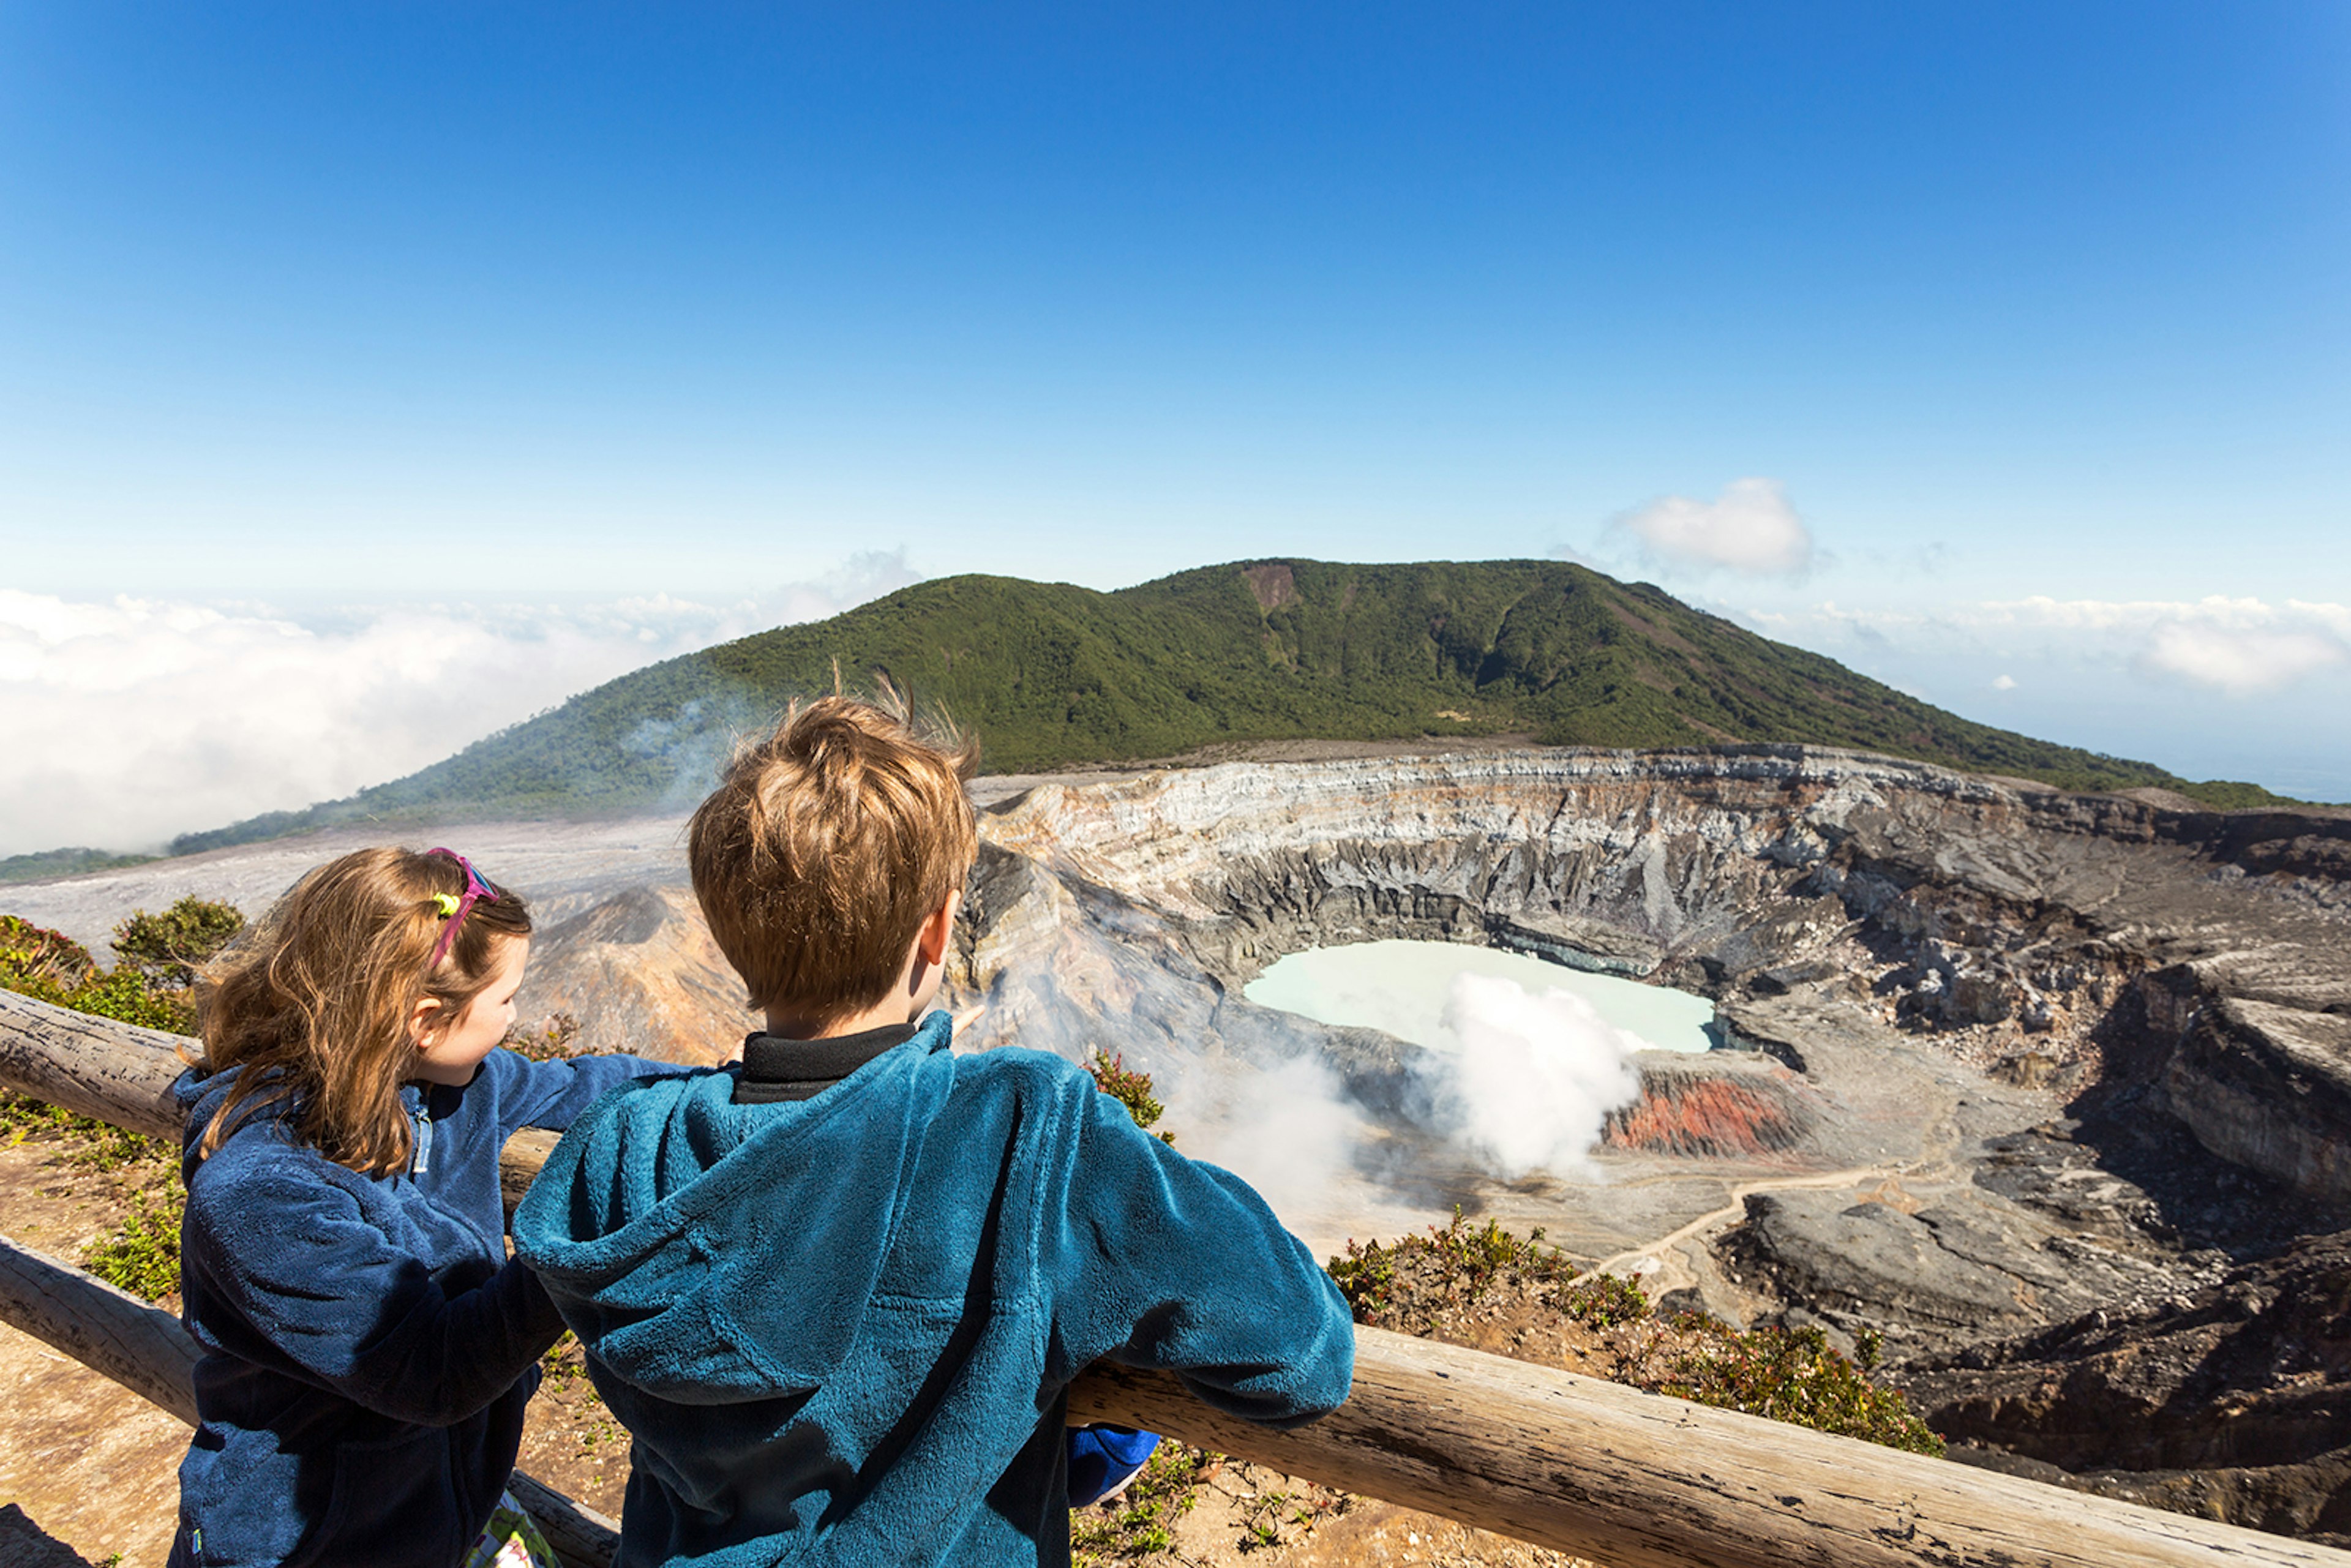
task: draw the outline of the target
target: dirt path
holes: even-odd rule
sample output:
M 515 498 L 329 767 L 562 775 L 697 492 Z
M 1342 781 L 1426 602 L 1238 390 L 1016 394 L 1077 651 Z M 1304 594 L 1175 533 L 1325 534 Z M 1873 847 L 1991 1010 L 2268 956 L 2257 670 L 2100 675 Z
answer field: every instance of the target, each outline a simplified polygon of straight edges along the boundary
M 1680 1245 L 1730 1227 L 1745 1217 L 1745 1199 L 1751 1195 L 1778 1191 L 1876 1186 L 1881 1188 L 1919 1173 L 1914 1163 L 1860 1167 L 1801 1176 L 1761 1178 L 1731 1185 L 1727 1204 L 1691 1220 L 1655 1241 L 1618 1253 L 1592 1266 L 1586 1272 L 1625 1274 L 1639 1272 L 1652 1297 L 1692 1283 L 1695 1280 L 1686 1262 L 1674 1254 Z

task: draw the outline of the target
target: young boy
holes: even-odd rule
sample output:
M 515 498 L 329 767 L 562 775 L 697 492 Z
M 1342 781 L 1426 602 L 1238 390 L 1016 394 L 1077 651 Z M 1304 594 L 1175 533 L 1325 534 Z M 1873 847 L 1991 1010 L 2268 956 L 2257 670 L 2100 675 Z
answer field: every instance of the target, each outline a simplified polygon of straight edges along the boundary
M 1349 1311 L 1330 1281 L 1243 1181 L 1151 1138 L 1075 1064 L 1026 1049 L 955 1055 L 946 1014 L 931 1012 L 977 839 L 964 786 L 975 760 L 968 748 L 933 744 L 898 715 L 835 696 L 795 708 L 768 739 L 741 753 L 689 831 L 693 882 L 716 938 L 767 1019 L 735 1069 L 616 1091 L 576 1123 L 515 1218 L 516 1243 L 584 1344 L 598 1391 L 635 1437 L 619 1563 L 628 1568 L 661 1563 L 1063 1563 L 1069 1560 L 1064 1431 L 1067 1385 L 1095 1359 L 1176 1369 L 1203 1400 L 1251 1419 L 1290 1425 L 1335 1408 L 1350 1388 L 1353 1343 Z

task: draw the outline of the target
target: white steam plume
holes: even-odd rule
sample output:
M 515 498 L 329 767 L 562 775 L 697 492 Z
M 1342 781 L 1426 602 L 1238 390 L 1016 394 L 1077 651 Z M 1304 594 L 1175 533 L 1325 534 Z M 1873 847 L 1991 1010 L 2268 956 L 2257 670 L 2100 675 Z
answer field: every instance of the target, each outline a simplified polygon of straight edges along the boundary
M 1292 1229 L 1328 1245 L 1332 1228 L 1361 1223 L 1362 1204 L 1346 1196 L 1358 1186 L 1357 1156 L 1372 1132 L 1334 1073 L 1319 1059 L 1300 1057 L 1266 1069 L 1219 1057 L 1203 1061 L 1184 1072 L 1180 1086 L 1169 1094 L 1165 1124 L 1176 1129 L 1178 1150 L 1232 1170 L 1248 1181 Z
M 1638 1101 L 1642 1082 L 1630 1057 L 1646 1042 L 1607 1023 L 1584 998 L 1558 988 L 1535 994 L 1510 978 L 1460 973 L 1448 985 L 1439 1030 L 1417 1067 L 1417 1106 L 1406 1115 L 1438 1149 L 1416 1148 L 1409 1157 L 1418 1177 L 1474 1174 L 1511 1181 L 1540 1172 L 1566 1176 L 1585 1175 L 1609 1113 Z M 1415 1230 L 1427 1218 L 1432 1188 L 1408 1199 L 1369 1173 L 1398 1174 L 1398 1154 L 1320 1058 L 1298 1058 L 1270 1069 L 1213 1055 L 1186 1069 L 1179 1081 L 1163 1088 L 1180 1150 L 1229 1168 L 1252 1183 L 1291 1228 L 1322 1251 L 1334 1250 L 1345 1238 Z
M 1640 1076 L 1629 1059 L 1645 1043 L 1605 1021 L 1590 1001 L 1563 989 L 1548 989 L 1538 996 L 1509 978 L 1464 973 L 1451 980 L 1444 1017 L 1445 1029 L 1458 1041 L 1458 1055 L 1435 1059 L 1437 1111 L 1445 1133 L 1488 1174 L 1512 1180 L 1540 1170 L 1562 1174 L 1577 1169 L 1599 1142 L 1608 1113 L 1635 1103 L 1641 1092 Z

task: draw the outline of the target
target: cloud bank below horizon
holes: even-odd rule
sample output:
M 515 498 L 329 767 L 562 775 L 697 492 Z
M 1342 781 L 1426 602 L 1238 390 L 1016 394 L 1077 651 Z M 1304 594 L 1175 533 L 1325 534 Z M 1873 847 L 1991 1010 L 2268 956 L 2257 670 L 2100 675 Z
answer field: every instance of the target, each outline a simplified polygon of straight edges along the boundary
M 856 556 L 831 574 L 719 604 L 656 594 L 566 606 L 505 602 L 345 607 L 328 614 L 297 615 L 263 607 L 131 598 L 83 601 L 0 589 L 0 718 L 12 740 L 0 760 L 0 855 L 84 844 L 114 851 L 152 850 L 177 834 L 342 796 L 441 760 L 474 741 L 644 664 L 778 625 L 820 619 L 920 579 L 898 552 Z
M 2351 702 L 2351 606 L 2326 601 L 2214 595 L 2193 601 L 2064 599 L 2038 595 L 1934 606 L 1855 609 L 1832 601 L 1772 609 L 1721 607 L 1763 634 L 1825 654 L 1906 692 L 1972 718 L 2087 748 L 2154 761 L 2185 777 L 2250 779 L 2306 800 L 2351 800 L 2351 733 L 2312 718 Z
M 1931 612 L 1849 610 L 1829 601 L 1802 612 L 1748 612 L 1745 618 L 1778 636 L 1845 636 L 1860 642 L 1926 647 L 1966 644 L 2002 652 L 2021 644 L 2126 667 L 2136 675 L 2241 696 L 2277 693 L 2312 677 L 2351 668 L 2351 605 L 2296 600 L 2273 604 L 2259 598 L 2214 595 L 2197 601 L 2060 600 L 2047 596 L 1955 605 Z

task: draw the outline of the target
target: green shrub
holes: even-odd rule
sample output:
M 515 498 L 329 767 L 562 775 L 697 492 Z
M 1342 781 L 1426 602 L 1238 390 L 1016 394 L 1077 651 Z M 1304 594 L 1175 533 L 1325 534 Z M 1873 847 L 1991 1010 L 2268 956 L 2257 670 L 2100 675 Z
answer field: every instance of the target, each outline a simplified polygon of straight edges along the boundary
M 64 1007 L 169 1033 L 193 1035 L 196 1022 L 193 998 L 183 988 L 156 987 L 137 967 L 124 964 L 110 971 L 96 971 L 70 992 L 55 999 Z
M 1072 1568 L 1102 1568 L 1167 1551 L 1173 1545 L 1173 1526 L 1195 1506 L 1194 1488 L 1212 1457 L 1172 1440 L 1162 1441 L 1129 1488 L 1108 1506 L 1074 1511 L 1070 1518 Z
M 180 1228 L 185 1197 L 175 1179 L 161 1191 L 142 1191 L 134 1197 L 132 1209 L 122 1224 L 95 1243 L 84 1259 L 84 1267 L 93 1274 L 143 1300 L 155 1301 L 178 1291 L 180 1282 Z
M 1123 1054 L 1106 1059 L 1096 1047 L 1089 1055 L 1084 1064 L 1101 1092 L 1111 1096 L 1123 1105 L 1137 1126 L 1148 1132 L 1163 1115 L 1165 1106 L 1152 1094 L 1153 1080 L 1150 1074 L 1124 1067 Z M 1157 1135 L 1170 1145 L 1176 1141 L 1173 1133 L 1162 1132 Z
M 1684 1313 L 1660 1324 L 1638 1278 L 1581 1274 L 1536 1231 L 1521 1240 L 1492 1221 L 1472 1228 L 1457 1210 L 1449 1225 L 1390 1244 L 1350 1242 L 1328 1268 L 1360 1323 L 1431 1336 L 1462 1326 L 1461 1310 L 1488 1298 L 1496 1299 L 1531 1323 L 1547 1317 L 1582 1324 L 1613 1350 L 1621 1380 L 1649 1390 L 1919 1452 L 1939 1453 L 1941 1446 L 1897 1391 L 1875 1386 L 1868 1379 L 1881 1348 L 1876 1334 L 1865 1331 L 1856 1343 L 1858 1364 L 1830 1348 L 1821 1329 L 1785 1331 L 1773 1326 L 1742 1333 L 1706 1314 Z
M 69 992 L 96 967 L 89 950 L 58 933 L 12 915 L 0 916 L 0 988 L 47 997 L 43 992 Z
M 11 915 L 0 915 L 0 988 L 78 1010 L 174 1033 L 190 1033 L 194 1026 L 193 987 L 196 970 L 243 928 L 244 916 L 231 905 L 191 897 L 181 899 L 160 915 L 139 911 L 117 926 L 113 937 L 120 961 L 110 969 L 99 968 L 89 951 L 58 933 Z M 179 1230 L 185 1198 L 174 1176 L 132 1194 L 128 1216 L 92 1247 L 84 1261 L 90 1272 L 151 1301 L 176 1291 L 179 1284 Z M 140 1134 L 21 1095 L 0 1092 L 0 1130 L 12 1145 L 37 1134 L 57 1137 L 68 1163 L 110 1173 L 169 1161 L 169 1142 Z
M 1375 1239 L 1366 1244 L 1359 1244 L 1351 1238 L 1346 1241 L 1344 1255 L 1330 1260 L 1326 1270 L 1350 1304 L 1355 1322 L 1367 1322 L 1389 1305 L 1396 1277 L 1396 1249 L 1384 1247 Z
M 242 913 L 225 904 L 186 896 L 161 915 L 136 912 L 115 928 L 114 942 L 120 959 L 111 970 L 98 967 L 88 950 L 58 933 L 11 915 L 0 916 L 0 987 L 54 1004 L 172 1033 L 193 1033 L 196 1023 L 192 990 L 195 967 L 215 955 L 244 925 Z
M 569 1059 L 579 1051 L 576 1042 L 581 1028 L 577 1018 L 569 1013 L 559 1012 L 528 1026 L 518 1023 L 510 1028 L 500 1045 L 535 1061 Z
M 1653 1304 L 1636 1277 L 1627 1278 L 1609 1274 L 1589 1275 L 1573 1282 L 1562 1300 L 1561 1310 L 1573 1319 L 1604 1330 L 1650 1317 Z
M 119 966 L 129 965 L 158 989 L 185 991 L 194 984 L 196 969 L 214 956 L 241 932 L 246 923 L 242 913 L 228 904 L 186 896 L 158 915 L 140 909 L 116 927 L 112 944 Z
M 1699 1333 L 1698 1343 L 1675 1358 L 1668 1375 L 1653 1385 L 1657 1392 L 1920 1453 L 1941 1455 L 1943 1443 L 1910 1408 L 1902 1393 L 1872 1385 L 1865 1370 L 1828 1345 L 1824 1332 L 1816 1326 L 1790 1330 L 1769 1326 L 1741 1333 L 1701 1314 L 1687 1314 L 1676 1324 Z
M 1329 1261 L 1328 1271 L 1354 1311 L 1358 1322 L 1371 1322 L 1394 1305 L 1400 1265 L 1410 1270 L 1425 1299 L 1417 1303 L 1425 1311 L 1475 1301 L 1505 1275 L 1529 1284 L 1567 1284 L 1578 1273 L 1556 1249 L 1542 1245 L 1543 1230 L 1538 1227 L 1521 1240 L 1489 1219 L 1481 1227 L 1468 1228 L 1458 1205 L 1447 1228 L 1429 1227 L 1426 1237 L 1407 1236 L 1392 1244 L 1346 1242 L 1344 1254 Z

